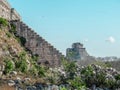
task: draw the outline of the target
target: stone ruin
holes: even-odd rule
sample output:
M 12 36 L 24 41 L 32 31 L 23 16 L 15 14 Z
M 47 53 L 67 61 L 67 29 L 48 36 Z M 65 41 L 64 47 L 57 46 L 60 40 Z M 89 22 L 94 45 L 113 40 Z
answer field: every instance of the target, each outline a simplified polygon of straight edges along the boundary
M 26 39 L 25 47 L 29 50 L 35 55 L 38 55 L 39 57 L 39 59 L 38 63 L 47 64 L 52 67 L 53 65 L 53 67 L 58 66 L 61 64 L 61 59 L 66 56 L 62 55 L 62 53 L 61 53 L 49 43 L 39 35 L 26 24 L 23 22 L 20 16 L 15 9 L 11 8 L 10 4 L 6 1 L 8 0 L 0 0 L 0 17 L 2 17 L 6 19 L 16 25 L 17 34 L 16 35 L 20 37 L 22 37 Z
M 11 20 L 20 20 L 21 18 L 18 12 L 13 8 L 11 8 L 10 4 L 6 1 L 8 0 L 0 0 L 0 17 L 2 17 L 10 21 Z
M 83 47 L 83 44 L 82 44 L 78 42 L 77 43 L 73 43 L 72 46 L 72 48 L 67 48 L 66 53 L 67 60 L 68 59 L 74 61 L 87 60 L 95 59 L 87 53 L 86 48 Z

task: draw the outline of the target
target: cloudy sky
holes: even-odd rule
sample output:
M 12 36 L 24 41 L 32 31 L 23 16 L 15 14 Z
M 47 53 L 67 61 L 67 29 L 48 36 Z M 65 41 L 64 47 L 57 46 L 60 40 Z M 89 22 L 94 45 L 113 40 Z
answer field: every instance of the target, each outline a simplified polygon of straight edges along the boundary
M 66 48 L 71 47 L 71 44 L 75 42 L 79 42 L 83 43 L 87 50 L 90 55 L 97 56 L 116 56 L 120 57 L 120 0 L 8 0 L 15 9 L 19 12 L 22 17 L 23 21 L 29 25 L 31 27 L 39 34 L 43 37 L 49 42 L 53 45 L 59 50 L 65 54 Z

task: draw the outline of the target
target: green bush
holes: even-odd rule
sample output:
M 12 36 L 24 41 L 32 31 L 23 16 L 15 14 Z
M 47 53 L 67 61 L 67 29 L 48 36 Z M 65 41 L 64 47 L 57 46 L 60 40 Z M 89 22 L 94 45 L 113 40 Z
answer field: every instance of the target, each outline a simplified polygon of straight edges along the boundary
M 15 65 L 17 69 L 23 73 L 25 73 L 26 72 L 28 68 L 27 63 L 25 60 L 20 60 L 16 62 Z
M 5 61 L 5 74 L 9 73 L 14 69 L 14 65 L 11 60 L 7 59 Z
M 33 65 L 31 69 L 29 71 L 30 75 L 35 76 L 39 75 L 38 74 L 37 68 Z
M 94 75 L 93 71 L 94 71 L 92 67 L 90 66 L 86 66 L 88 67 L 83 68 L 81 71 L 82 78 L 84 82 L 85 82 L 87 86 L 91 86 L 95 81 L 96 77 L 94 77 Z
M 26 40 L 24 37 L 16 37 L 17 41 L 23 46 L 25 46 Z
M 4 26 L 8 26 L 8 21 L 6 19 L 2 18 L 0 18 L 0 25 L 6 27 Z
M 37 68 L 39 78 L 40 77 L 44 77 L 45 75 L 45 68 L 40 66 L 35 67 Z
M 120 74 L 117 74 L 115 77 L 116 80 L 120 80 Z
M 11 33 L 7 32 L 6 33 L 7 37 L 10 38 L 12 36 Z
M 67 76 L 69 79 L 73 79 L 75 75 L 76 69 L 76 67 L 75 62 L 68 62 L 70 63 L 65 63 L 64 68 L 67 74 Z
M 28 68 L 26 60 L 26 52 L 24 51 L 19 54 L 19 58 L 18 61 L 16 61 L 15 65 L 18 70 L 24 73 L 26 72 Z
M 109 80 L 105 80 L 105 86 L 108 88 L 110 88 L 114 90 L 114 89 L 116 86 L 116 82 L 114 80 L 108 79 Z
M 39 56 L 37 54 L 32 56 L 32 61 L 33 61 L 37 62 L 39 58 Z
M 64 87 L 60 87 L 60 90 L 68 90 Z
M 72 80 L 69 80 L 68 82 L 70 85 L 72 89 L 82 90 L 86 90 L 86 85 L 85 84 L 80 77 L 76 77 Z
M 21 51 L 23 52 L 19 53 L 19 59 L 22 60 L 26 59 L 26 52 L 25 51 Z
M 10 32 L 12 33 L 16 33 L 16 27 L 12 22 L 11 24 L 11 28 Z

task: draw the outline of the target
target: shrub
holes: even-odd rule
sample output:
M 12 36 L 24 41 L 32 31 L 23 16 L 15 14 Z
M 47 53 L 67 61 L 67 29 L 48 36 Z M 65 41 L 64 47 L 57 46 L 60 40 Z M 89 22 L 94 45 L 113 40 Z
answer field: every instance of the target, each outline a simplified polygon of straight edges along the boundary
M 37 62 L 39 58 L 39 56 L 37 54 L 32 56 L 32 61 L 33 61 Z
M 5 61 L 5 74 L 9 73 L 14 69 L 14 65 L 11 60 L 7 59 Z
M 66 90 L 68 89 L 64 87 L 60 87 L 60 90 Z
M 20 60 L 16 61 L 15 65 L 17 69 L 24 73 L 26 72 L 28 68 L 26 60 L 26 51 L 25 53 L 24 51 L 19 54 L 19 59 Z
M 26 40 L 24 37 L 16 37 L 17 41 L 23 46 L 25 46 Z
M 45 75 L 45 68 L 40 66 L 37 66 L 38 76 L 40 77 L 44 77 Z
M 31 69 L 29 71 L 30 75 L 34 76 L 38 75 L 37 68 L 33 65 Z
M 8 32 L 6 32 L 7 37 L 10 38 L 11 36 L 12 35 Z
M 120 80 L 120 74 L 117 74 L 115 77 L 116 80 Z
M 6 27 L 4 26 L 8 26 L 8 23 L 6 19 L 2 18 L 0 18 L 0 25 Z
M 25 51 L 21 51 L 23 52 L 19 53 L 19 59 L 22 60 L 26 59 L 26 52 Z
M 96 83 L 98 86 L 103 85 L 104 86 L 105 81 L 106 77 L 106 73 L 102 71 L 98 71 L 100 72 L 96 73 Z
M 116 85 L 116 82 L 114 80 L 108 79 L 109 80 L 105 80 L 105 85 L 106 87 L 111 89 L 115 89 Z
M 67 74 L 67 76 L 69 79 L 73 79 L 75 75 L 76 69 L 76 67 L 75 62 L 68 62 L 70 63 L 66 63 L 64 66 L 64 68 Z
M 13 24 L 11 24 L 11 28 L 10 32 L 12 33 L 16 33 L 16 26 Z
M 93 68 L 90 66 L 88 66 L 84 68 L 81 70 L 81 74 L 84 82 L 85 81 L 87 85 L 87 86 L 91 86 L 95 81 L 93 80 L 97 79 L 92 76 L 94 76 L 93 72 Z
M 28 68 L 27 63 L 25 60 L 20 60 L 16 62 L 15 65 L 17 69 L 23 73 L 25 73 L 26 72 Z
M 76 77 L 72 80 L 69 80 L 69 83 L 72 89 L 82 90 L 86 90 L 86 88 L 85 84 L 80 77 Z

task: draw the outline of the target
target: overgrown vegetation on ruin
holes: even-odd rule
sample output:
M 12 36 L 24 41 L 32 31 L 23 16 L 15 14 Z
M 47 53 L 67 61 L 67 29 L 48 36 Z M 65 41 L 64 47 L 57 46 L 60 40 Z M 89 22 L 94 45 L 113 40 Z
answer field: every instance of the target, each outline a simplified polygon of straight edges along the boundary
M 103 88 L 104 89 L 109 89 L 114 90 L 118 88 L 120 88 L 120 73 L 115 70 L 116 69 L 111 68 L 111 64 L 107 62 L 108 63 L 98 62 L 94 62 L 93 64 L 81 66 L 76 63 L 77 62 L 72 62 L 68 61 L 65 59 L 64 58 L 61 60 L 62 64 L 60 67 L 51 68 L 43 65 L 40 65 L 36 62 L 39 60 L 39 56 L 28 52 L 24 46 L 26 42 L 25 38 L 20 37 L 16 37 L 16 29 L 14 25 L 12 23 L 11 25 L 13 26 L 7 26 L 9 25 L 7 21 L 5 19 L 1 19 L 0 22 L 1 27 L 7 27 L 11 30 L 0 30 L 0 39 L 3 44 L 0 44 L 1 48 L 2 48 L 1 51 L 5 53 L 0 54 L 0 57 L 1 61 L 5 67 L 3 75 L 0 77 L 3 77 L 7 79 L 17 79 L 15 78 L 19 76 L 19 77 L 23 78 L 27 77 L 27 79 L 30 78 L 33 80 L 30 82 L 25 82 L 24 85 L 33 85 L 37 82 L 38 83 L 51 84 L 60 85 L 62 84 L 70 86 L 68 87 L 60 87 L 60 90 L 71 90 L 69 89 L 75 90 L 73 89 L 81 90 L 85 90 L 94 86 Z M 17 74 L 18 76 L 11 75 L 11 72 L 17 72 Z

